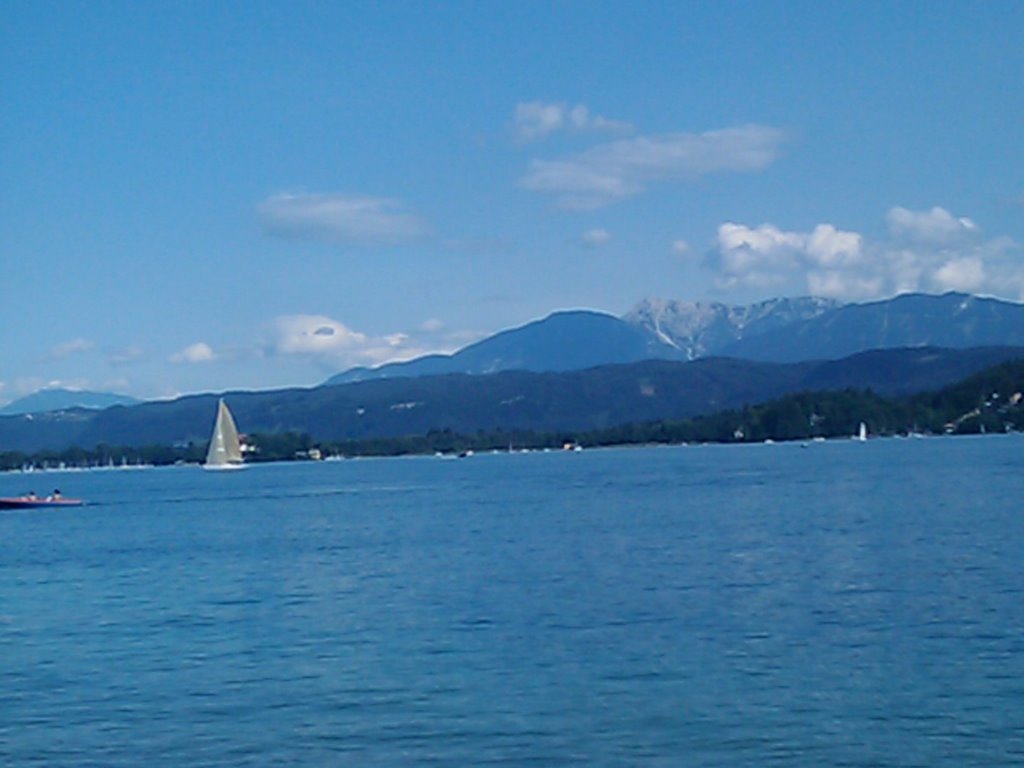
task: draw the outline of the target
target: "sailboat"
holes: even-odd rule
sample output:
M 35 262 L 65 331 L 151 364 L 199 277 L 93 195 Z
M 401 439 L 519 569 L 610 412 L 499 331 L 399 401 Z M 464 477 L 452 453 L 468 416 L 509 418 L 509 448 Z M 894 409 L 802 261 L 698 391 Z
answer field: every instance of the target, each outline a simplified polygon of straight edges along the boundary
M 858 433 L 855 439 L 859 441 L 863 442 L 867 440 L 867 427 L 864 422 L 860 422 Z
M 204 467 L 208 469 L 235 469 L 244 467 L 238 431 L 231 413 L 224 400 L 220 398 L 218 407 L 217 416 Z

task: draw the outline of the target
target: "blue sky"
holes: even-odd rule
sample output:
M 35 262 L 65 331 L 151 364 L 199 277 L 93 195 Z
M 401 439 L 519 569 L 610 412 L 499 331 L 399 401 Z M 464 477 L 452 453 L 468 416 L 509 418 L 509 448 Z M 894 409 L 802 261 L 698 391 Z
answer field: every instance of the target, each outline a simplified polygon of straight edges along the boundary
M 907 291 L 959 290 L 1024 300 L 1024 3 L 960 3 L 296 2 L 12 2 L 0 14 L 0 329 L 0 402 L 55 385 L 117 391 L 149 398 L 198 391 L 313 385 L 343 368 L 449 349 L 561 308 L 586 307 L 621 314 L 644 297 L 740 303 L 776 296 L 818 294 L 857 302 Z

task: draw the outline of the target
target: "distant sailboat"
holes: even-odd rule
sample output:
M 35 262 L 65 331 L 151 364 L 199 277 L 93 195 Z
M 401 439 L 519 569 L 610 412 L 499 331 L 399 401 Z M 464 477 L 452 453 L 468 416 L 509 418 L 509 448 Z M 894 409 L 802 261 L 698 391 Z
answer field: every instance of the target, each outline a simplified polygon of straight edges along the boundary
M 208 469 L 234 469 L 244 467 L 238 431 L 231 413 L 224 400 L 220 398 L 217 416 L 204 467 Z
M 856 439 L 862 442 L 867 440 L 867 428 L 865 423 L 861 422 L 859 426 L 859 430 Z

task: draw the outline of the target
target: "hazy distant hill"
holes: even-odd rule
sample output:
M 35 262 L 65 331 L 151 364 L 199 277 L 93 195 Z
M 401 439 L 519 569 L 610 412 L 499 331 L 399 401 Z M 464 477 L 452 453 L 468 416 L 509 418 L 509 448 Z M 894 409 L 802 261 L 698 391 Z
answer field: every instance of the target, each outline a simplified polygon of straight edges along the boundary
M 399 377 L 308 389 L 226 394 L 242 433 L 297 431 L 321 440 L 414 435 L 445 429 L 464 434 L 495 429 L 549 431 L 591 429 L 662 419 L 680 419 L 763 402 L 790 393 L 822 389 L 869 388 L 882 395 L 898 395 L 939 388 L 1005 360 L 1024 359 L 1024 347 L 968 350 L 910 349 L 870 352 L 839 361 L 781 364 L 708 357 L 693 362 L 653 361 L 555 373 L 509 371 L 486 375 L 451 374 L 413 378 Z M 34 416 L 0 417 L 0 450 L 36 450 L 71 446 L 168 444 L 208 441 L 218 396 L 210 394 L 96 412 L 80 410 Z
M 126 396 L 108 393 L 55 388 L 40 390 L 32 394 L 12 402 L 0 409 L 0 415 L 12 415 L 43 412 L 75 408 L 94 409 L 103 409 L 117 405 L 135 405 L 142 401 Z
M 389 364 L 372 369 L 355 368 L 330 378 L 326 383 L 332 385 L 383 378 L 410 377 L 451 373 L 487 374 L 508 370 L 551 372 L 583 369 L 601 365 L 628 363 L 652 359 L 685 359 L 684 354 L 645 331 L 609 314 L 581 310 L 556 312 L 541 320 L 501 332 L 469 346 L 451 355 L 432 355 L 406 362 Z
M 949 348 L 963 348 L 1004 345 L 1011 346 L 1024 345 L 1024 304 L 1015 303 L 957 293 L 948 293 L 943 295 L 907 294 L 883 301 L 840 306 L 814 317 L 759 334 L 756 338 L 745 338 L 719 349 L 720 354 L 761 361 L 792 362 L 803 360 L 837 359 L 868 350 L 905 347 L 930 346 Z

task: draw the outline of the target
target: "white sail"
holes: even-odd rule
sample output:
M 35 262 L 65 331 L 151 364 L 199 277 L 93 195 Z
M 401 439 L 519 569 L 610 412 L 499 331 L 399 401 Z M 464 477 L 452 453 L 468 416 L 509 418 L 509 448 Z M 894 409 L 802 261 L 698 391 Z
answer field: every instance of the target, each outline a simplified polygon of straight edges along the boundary
M 857 438 L 860 441 L 866 441 L 867 437 L 867 428 L 865 422 L 860 422 Z
M 205 468 L 230 468 L 242 466 L 243 461 L 238 431 L 231 413 L 223 399 L 219 403 L 216 421 L 210 443 L 206 459 Z

